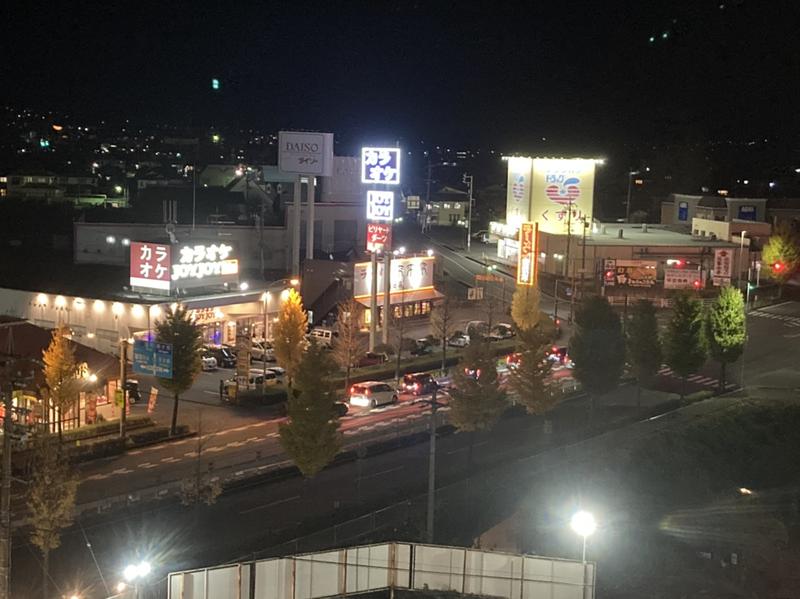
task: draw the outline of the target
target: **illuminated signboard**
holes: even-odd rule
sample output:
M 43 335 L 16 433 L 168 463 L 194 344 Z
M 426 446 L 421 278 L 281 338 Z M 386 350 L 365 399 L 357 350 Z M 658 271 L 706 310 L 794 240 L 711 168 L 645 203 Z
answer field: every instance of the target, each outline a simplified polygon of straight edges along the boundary
M 399 293 L 433 288 L 433 273 L 435 261 L 435 257 L 421 256 L 417 257 L 397 258 L 391 259 L 390 272 L 390 293 Z M 354 297 L 369 297 L 371 288 L 371 262 L 364 262 L 354 264 Z M 379 294 L 383 292 L 384 262 L 378 262 L 377 283 L 377 289 Z
M 507 190 L 506 221 L 511 227 L 516 228 L 519 224 L 530 220 L 530 199 L 531 189 L 532 159 L 523 157 L 512 157 L 508 159 Z
M 367 227 L 366 244 L 367 250 L 372 252 L 377 251 L 388 250 L 391 246 L 391 237 L 392 229 L 390 224 L 382 223 L 367 223 Z
M 164 290 L 168 291 L 170 287 L 171 273 L 171 249 L 170 245 L 142 242 L 130 242 L 130 286 L 135 287 Z
M 361 179 L 362 183 L 371 183 L 391 185 L 399 185 L 400 181 L 400 148 L 385 148 L 363 147 L 361 154 Z
M 327 176 L 333 176 L 333 133 L 280 131 L 279 136 L 279 168 L 281 172 L 310 175 Z
M 556 234 L 568 234 L 568 222 L 573 234 L 581 234 L 583 230 L 583 221 L 591 222 L 593 210 L 593 199 L 595 168 L 595 159 L 553 159 L 533 158 L 530 210 L 530 219 L 538 223 L 540 232 Z
M 176 246 L 177 260 L 173 260 L 171 278 L 179 287 L 196 287 L 227 282 L 238 282 L 238 260 L 232 257 L 233 247 L 223 243 L 213 243 L 211 244 L 191 244 Z
M 374 221 L 384 221 L 391 222 L 393 219 L 394 193 L 390 191 L 383 191 L 369 190 L 367 193 L 367 219 Z
M 517 266 L 517 283 L 521 285 L 531 286 L 535 284 L 536 276 L 537 256 L 537 238 L 538 228 L 535 223 L 528 222 L 520 223 L 519 234 L 519 246 Z
M 606 259 L 604 262 L 604 269 L 603 282 L 606 287 L 618 286 L 623 287 L 631 287 L 648 288 L 654 286 L 656 282 L 657 266 L 657 262 L 653 261 L 639 260 L 628 260 Z

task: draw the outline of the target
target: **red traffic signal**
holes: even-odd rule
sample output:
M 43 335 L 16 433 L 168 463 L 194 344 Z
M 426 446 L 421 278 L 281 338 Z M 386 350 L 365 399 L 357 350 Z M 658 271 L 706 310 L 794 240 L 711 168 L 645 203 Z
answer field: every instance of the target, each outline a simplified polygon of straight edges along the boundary
M 693 285 L 695 289 L 700 289 L 700 288 L 702 284 L 700 280 L 698 279 L 697 279 L 693 281 Z
M 608 282 L 609 281 L 614 279 L 614 270 L 608 270 L 606 271 L 605 272 L 605 278 Z
M 783 271 L 785 267 L 784 263 L 780 262 L 776 262 L 771 265 L 772 270 L 775 272 L 781 272 Z

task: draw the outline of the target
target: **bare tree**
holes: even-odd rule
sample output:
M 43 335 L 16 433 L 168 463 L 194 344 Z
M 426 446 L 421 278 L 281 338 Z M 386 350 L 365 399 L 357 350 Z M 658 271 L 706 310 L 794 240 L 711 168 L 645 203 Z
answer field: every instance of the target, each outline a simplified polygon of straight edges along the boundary
M 181 482 L 180 496 L 183 506 L 199 505 L 201 503 L 211 506 L 222 492 L 222 485 L 218 477 L 212 477 L 211 472 L 204 472 L 202 466 L 202 455 L 210 437 L 203 435 L 202 420 L 202 410 L 199 410 L 198 417 L 195 458 L 195 468 L 193 474 Z
M 430 318 L 432 334 L 441 341 L 441 354 L 442 356 L 441 369 L 443 373 L 446 368 L 447 340 L 455 333 L 457 324 L 455 317 L 455 301 L 451 299 L 449 295 L 445 295 L 442 301 L 435 306 L 431 312 Z
M 365 354 L 368 347 L 367 339 L 362 335 L 359 327 L 360 317 L 364 308 L 355 300 L 351 298 L 337 305 L 337 322 L 336 329 L 337 335 L 332 342 L 333 357 L 336 362 L 345 372 L 345 393 L 349 387 L 351 371 Z

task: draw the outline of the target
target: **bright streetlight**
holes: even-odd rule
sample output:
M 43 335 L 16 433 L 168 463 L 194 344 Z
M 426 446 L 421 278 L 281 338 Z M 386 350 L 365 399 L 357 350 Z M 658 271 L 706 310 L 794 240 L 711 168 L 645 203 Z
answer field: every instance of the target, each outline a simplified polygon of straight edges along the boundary
M 574 532 L 575 532 L 583 538 L 582 562 L 586 562 L 586 539 L 595 532 L 597 525 L 595 518 L 591 513 L 582 510 L 575 513 L 570 521 L 570 525 Z
M 136 564 L 131 564 L 126 567 L 123 572 L 123 575 L 127 582 L 132 582 L 138 579 L 146 577 L 150 573 L 151 569 L 149 562 L 143 561 Z

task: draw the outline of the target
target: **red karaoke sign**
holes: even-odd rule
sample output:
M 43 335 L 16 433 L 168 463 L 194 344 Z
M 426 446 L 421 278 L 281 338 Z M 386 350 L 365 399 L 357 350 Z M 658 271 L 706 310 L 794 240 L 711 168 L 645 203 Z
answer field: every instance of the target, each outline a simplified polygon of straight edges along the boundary
M 388 250 L 391 246 L 391 224 L 385 223 L 367 223 L 366 247 L 368 251 Z
M 144 242 L 132 242 L 130 244 L 130 283 L 132 287 L 140 287 L 166 290 L 170 290 L 171 272 L 171 249 L 170 245 Z

